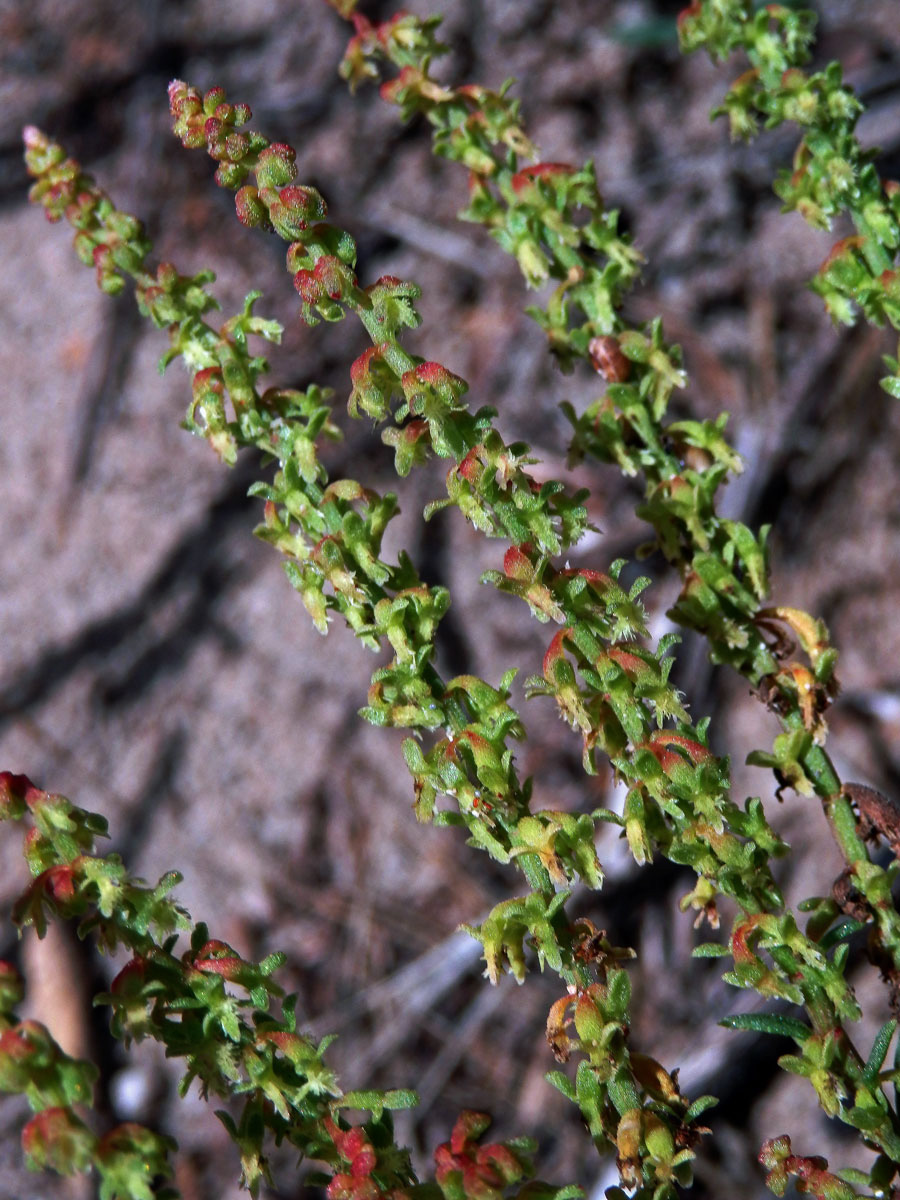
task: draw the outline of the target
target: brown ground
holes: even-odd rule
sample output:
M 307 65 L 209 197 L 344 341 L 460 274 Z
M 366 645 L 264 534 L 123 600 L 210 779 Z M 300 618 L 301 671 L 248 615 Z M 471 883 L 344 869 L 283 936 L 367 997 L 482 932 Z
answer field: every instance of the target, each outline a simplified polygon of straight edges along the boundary
M 587 403 L 597 381 L 556 375 L 528 318 L 516 269 L 480 230 L 453 221 L 466 187 L 460 170 L 429 158 L 424 130 L 405 131 L 372 91 L 352 100 L 334 74 L 345 33 L 320 0 L 147 0 L 0 0 L 0 374 L 4 381 L 2 467 L 3 574 L 0 763 L 109 817 L 115 848 L 146 878 L 177 865 L 185 904 L 249 957 L 286 949 L 285 980 L 314 1030 L 341 1033 L 333 1052 L 346 1086 L 419 1084 L 423 1108 L 401 1128 L 419 1156 L 443 1138 L 460 1106 L 492 1110 L 500 1133 L 538 1136 L 543 1176 L 603 1190 L 615 1172 L 594 1154 L 574 1112 L 541 1078 L 553 1066 L 541 1028 L 558 986 L 548 977 L 492 989 L 481 979 L 476 944 L 454 930 L 520 886 L 449 832 L 416 826 L 397 735 L 368 728 L 356 717 L 375 660 L 337 626 L 326 643 L 315 633 L 273 554 L 250 536 L 259 505 L 245 498 L 253 463 L 228 473 L 178 426 L 186 401 L 184 374 L 156 375 L 161 337 L 140 324 L 129 300 L 108 301 L 73 256 L 68 235 L 26 207 L 17 136 L 25 121 L 41 124 L 87 164 L 123 207 L 144 216 L 162 255 L 186 270 L 215 267 L 226 313 L 258 282 L 289 333 L 273 360 L 273 378 L 297 386 L 316 380 L 347 394 L 349 362 L 365 345 L 358 326 L 302 328 L 279 245 L 239 228 L 203 154 L 187 155 L 168 132 L 164 85 L 174 75 L 251 102 L 259 129 L 298 146 L 302 180 L 316 184 L 360 243 L 363 279 L 389 271 L 422 283 L 424 326 L 409 344 L 468 378 L 474 402 L 497 405 L 507 437 L 526 437 L 553 473 L 564 472 L 565 427 L 550 398 Z M 724 501 L 730 515 L 774 524 L 775 595 L 827 618 L 844 658 L 831 744 L 843 775 L 895 790 L 900 782 L 900 407 L 877 389 L 878 357 L 892 342 L 877 330 L 835 331 L 804 286 L 833 240 L 780 213 L 769 182 L 794 148 L 790 131 L 736 149 L 707 115 L 736 69 L 680 59 L 671 40 L 647 45 L 654 18 L 679 8 L 662 0 L 444 0 L 450 78 L 491 82 L 518 76 L 531 129 L 547 160 L 595 160 L 600 182 L 649 259 L 631 315 L 664 314 L 669 335 L 683 342 L 692 379 L 687 405 L 706 416 L 726 408 L 749 468 Z M 635 1044 L 681 1070 L 684 1091 L 722 1095 L 712 1142 L 699 1161 L 700 1196 L 766 1195 L 755 1155 L 762 1137 L 789 1132 L 799 1153 L 827 1153 L 835 1165 L 866 1160 L 842 1127 L 825 1125 L 810 1090 L 776 1071 L 779 1044 L 717 1029 L 715 1019 L 750 1003 L 686 956 L 696 935 L 675 907 L 689 880 L 665 863 L 638 873 L 613 837 L 599 847 L 610 877 L 603 894 L 578 901 L 618 942 L 637 946 Z M 172 1066 L 142 1046 L 128 1065 L 85 999 L 110 970 L 65 940 L 50 951 L 6 933 L 0 956 L 22 956 L 35 976 L 31 1008 L 102 1064 L 101 1120 L 141 1119 L 179 1136 L 178 1183 L 186 1200 L 237 1196 L 235 1159 L 219 1124 L 196 1095 L 177 1103 Z M 478 587 L 479 569 L 498 565 L 499 550 L 447 513 L 423 529 L 415 515 L 442 488 L 438 464 L 402 484 L 401 544 L 454 594 L 442 667 L 497 678 L 511 664 L 535 671 L 547 636 L 519 605 Z M 822 55 L 839 54 L 870 107 L 859 132 L 882 147 L 885 175 L 900 171 L 900 42 L 892 0 L 822 0 Z M 714 713 L 719 748 L 733 753 L 736 792 L 771 796 L 772 779 L 741 766 L 748 749 L 772 743 L 774 720 L 688 643 L 680 680 L 696 714 Z M 584 780 L 576 740 L 541 703 L 532 704 L 519 765 L 552 807 L 596 806 L 610 780 Z M 631 556 L 646 533 L 632 513 L 636 490 L 610 468 L 581 468 L 602 533 L 582 561 Z M 775 814 L 798 849 L 785 881 L 794 898 L 827 890 L 839 867 L 816 807 L 791 796 Z M 85 1197 L 89 1188 L 24 1173 L 17 1138 L 24 1105 L 0 1102 L 0 1200 Z M 378 436 L 358 422 L 329 464 L 383 490 L 397 485 Z M 23 881 L 16 838 L 0 838 L 0 899 L 7 906 Z M 860 961 L 858 986 L 872 1013 L 861 1042 L 884 1017 L 885 995 Z M 673 584 L 651 559 L 656 610 L 672 600 Z M 279 1162 L 280 1198 L 301 1195 L 289 1155 Z

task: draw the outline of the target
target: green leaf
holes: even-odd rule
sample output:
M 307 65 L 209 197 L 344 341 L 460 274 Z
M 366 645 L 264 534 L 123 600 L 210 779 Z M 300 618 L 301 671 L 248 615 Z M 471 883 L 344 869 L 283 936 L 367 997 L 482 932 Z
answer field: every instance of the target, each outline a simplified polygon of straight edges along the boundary
M 868 1189 L 870 1185 L 869 1173 L 855 1168 L 849 1167 L 839 1169 L 834 1172 L 841 1180 L 856 1186 Z
M 847 939 L 857 932 L 865 928 L 865 923 L 851 918 L 845 918 L 840 921 L 821 938 L 819 945 L 823 951 L 827 951 L 837 944 Z
M 545 1079 L 568 1099 L 572 1102 L 576 1102 L 576 1089 L 572 1080 L 561 1071 L 552 1071 L 545 1074 Z
M 414 1091 L 406 1089 L 384 1091 L 363 1089 L 344 1093 L 334 1107 L 342 1109 L 357 1109 L 371 1113 L 377 1121 L 385 1110 L 413 1109 L 419 1102 L 418 1094 Z
M 718 1104 L 719 1100 L 715 1097 L 711 1095 L 705 1095 L 698 1098 L 690 1105 L 685 1114 L 684 1119 L 685 1124 L 689 1124 L 697 1120 L 704 1112 Z
M 756 1013 L 744 1013 L 726 1017 L 719 1021 L 719 1025 L 736 1030 L 768 1034 L 790 1038 L 802 1044 L 812 1033 L 810 1027 L 798 1019 L 778 1014 Z
M 623 970 L 609 971 L 608 984 L 608 998 L 609 1020 L 623 1020 L 627 1019 L 627 1013 L 631 992 L 631 985 L 629 975 Z
M 877 1083 L 877 1076 L 882 1067 L 888 1052 L 890 1044 L 896 1030 L 898 1022 L 896 1018 L 891 1018 L 883 1024 L 875 1038 L 867 1061 L 861 1077 L 869 1088 L 873 1088 Z
M 695 947 L 692 952 L 692 957 L 699 958 L 722 958 L 731 956 L 731 950 L 729 946 L 718 943 L 704 943 Z

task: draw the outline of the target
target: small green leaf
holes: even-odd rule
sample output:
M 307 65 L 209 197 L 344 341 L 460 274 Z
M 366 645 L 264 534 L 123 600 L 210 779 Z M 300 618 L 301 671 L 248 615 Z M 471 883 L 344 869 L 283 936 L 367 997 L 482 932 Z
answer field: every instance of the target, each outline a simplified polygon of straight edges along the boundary
M 840 921 L 821 938 L 819 945 L 823 951 L 827 951 L 837 944 L 847 939 L 857 932 L 865 928 L 865 923 L 850 918 L 846 918 Z
M 699 958 L 717 958 L 730 957 L 731 951 L 729 946 L 718 943 L 703 943 L 694 948 L 692 952 L 692 957 Z
M 715 1097 L 711 1095 L 705 1095 L 698 1098 L 690 1105 L 685 1114 L 684 1118 L 685 1124 L 689 1124 L 697 1120 L 704 1112 L 718 1104 L 719 1100 Z
M 870 1089 L 876 1085 L 878 1074 L 882 1067 L 898 1024 L 897 1019 L 891 1018 L 883 1024 L 875 1038 L 867 1061 L 862 1074 L 863 1080 Z
M 806 1040 L 812 1032 L 810 1027 L 797 1019 L 779 1014 L 761 1013 L 744 1013 L 726 1017 L 718 1022 L 721 1026 L 740 1031 L 763 1033 L 790 1038 L 800 1043 Z
M 572 1102 L 576 1102 L 576 1091 L 574 1083 L 562 1071 L 552 1071 L 545 1074 L 545 1079 L 568 1099 Z
M 345 1092 L 334 1105 L 335 1108 L 346 1109 L 355 1109 L 370 1112 L 377 1121 L 385 1110 L 410 1109 L 418 1104 L 418 1095 L 414 1091 L 406 1090 L 379 1091 L 374 1089 Z

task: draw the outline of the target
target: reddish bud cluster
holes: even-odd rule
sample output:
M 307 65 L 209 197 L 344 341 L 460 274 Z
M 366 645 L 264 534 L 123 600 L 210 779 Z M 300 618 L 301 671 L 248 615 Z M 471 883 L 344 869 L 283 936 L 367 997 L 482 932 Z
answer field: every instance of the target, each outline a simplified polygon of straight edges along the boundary
M 390 57 L 392 44 L 402 39 L 402 29 L 410 24 L 410 17 L 401 10 L 388 20 L 376 25 L 361 13 L 348 13 L 356 31 L 349 41 L 340 68 L 342 76 L 348 80 L 353 88 L 367 79 L 377 79 L 377 72 L 371 61 L 377 56 Z
M 168 92 L 170 112 L 175 119 L 174 130 L 185 148 L 200 148 L 206 145 L 205 123 L 206 119 L 202 100 L 198 92 L 182 81 L 174 80 L 168 86 Z
M 235 188 L 239 186 L 252 168 L 259 146 L 257 135 L 236 132 L 251 119 L 252 112 L 246 104 L 233 105 L 226 102 L 226 92 L 220 87 L 211 88 L 202 98 L 198 91 L 182 81 L 173 80 L 168 87 L 170 113 L 174 119 L 173 130 L 186 148 L 195 149 L 205 147 L 212 158 L 220 164 L 215 176 L 219 186 Z
M 796 1181 L 795 1186 L 798 1193 L 815 1195 L 820 1200 L 853 1200 L 858 1194 L 850 1185 L 828 1170 L 828 1160 L 820 1156 L 802 1156 L 793 1154 L 790 1137 L 783 1135 L 764 1142 L 759 1155 L 759 1162 L 769 1169 L 765 1184 L 778 1196 L 784 1196 L 792 1176 Z
M 98 287 L 108 294 L 116 294 L 124 288 L 124 275 L 137 276 L 142 272 L 149 245 L 144 236 L 142 224 L 134 217 L 116 210 L 109 198 L 80 167 L 74 160 L 66 159 L 60 147 L 53 145 L 39 131 L 30 127 L 25 132 L 27 166 L 36 180 L 29 193 L 29 199 L 42 205 L 49 221 L 56 222 L 64 217 L 76 231 L 75 248 L 81 261 L 96 268 Z
M 342 1130 L 331 1117 L 326 1117 L 323 1122 L 342 1162 L 347 1165 L 347 1170 L 335 1174 L 329 1184 L 326 1193 L 329 1200 L 375 1200 L 383 1194 L 381 1189 L 371 1175 L 377 1164 L 376 1152 L 364 1130 L 358 1127 Z
M 477 1140 L 490 1124 L 490 1118 L 487 1114 L 464 1110 L 455 1124 L 449 1142 L 441 1144 L 435 1151 L 435 1178 L 445 1194 L 463 1197 L 467 1200 L 496 1200 L 505 1187 L 525 1177 L 530 1173 L 527 1167 L 508 1146 L 501 1143 L 478 1146 Z

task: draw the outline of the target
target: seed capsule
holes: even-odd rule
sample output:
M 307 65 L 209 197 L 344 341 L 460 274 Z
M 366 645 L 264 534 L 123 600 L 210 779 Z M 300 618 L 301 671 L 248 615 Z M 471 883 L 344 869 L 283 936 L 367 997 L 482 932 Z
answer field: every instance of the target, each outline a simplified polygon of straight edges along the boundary
M 588 344 L 588 349 L 593 368 L 610 383 L 618 383 L 625 382 L 630 375 L 631 365 L 629 361 L 622 352 L 617 338 L 611 335 L 593 337 Z

